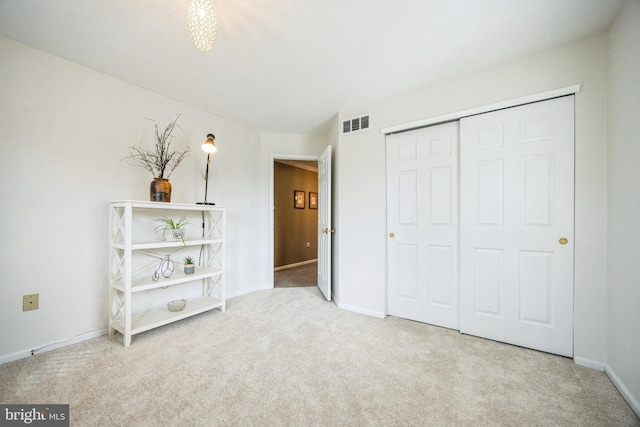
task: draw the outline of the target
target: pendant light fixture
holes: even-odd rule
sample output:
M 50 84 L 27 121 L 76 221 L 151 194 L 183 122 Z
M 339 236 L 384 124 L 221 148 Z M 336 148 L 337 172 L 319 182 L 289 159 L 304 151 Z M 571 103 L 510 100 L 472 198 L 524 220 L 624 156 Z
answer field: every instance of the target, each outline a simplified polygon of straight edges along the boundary
M 188 21 L 189 31 L 194 44 L 199 50 L 207 51 L 211 49 L 216 41 L 217 33 L 217 19 L 212 5 L 210 0 L 190 0 L 188 11 Z

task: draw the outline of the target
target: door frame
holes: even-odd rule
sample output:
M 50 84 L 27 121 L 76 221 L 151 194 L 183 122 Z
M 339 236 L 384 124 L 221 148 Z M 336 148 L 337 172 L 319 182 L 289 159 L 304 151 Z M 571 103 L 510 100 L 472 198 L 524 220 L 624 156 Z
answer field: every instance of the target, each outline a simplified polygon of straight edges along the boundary
M 276 160 L 319 161 L 319 155 L 287 154 L 270 154 L 269 173 L 269 259 L 270 273 L 267 285 L 267 289 L 274 289 L 274 277 L 273 273 L 275 266 L 275 257 L 274 253 L 275 237 L 275 219 L 274 210 L 275 206 L 274 181 L 274 164 Z

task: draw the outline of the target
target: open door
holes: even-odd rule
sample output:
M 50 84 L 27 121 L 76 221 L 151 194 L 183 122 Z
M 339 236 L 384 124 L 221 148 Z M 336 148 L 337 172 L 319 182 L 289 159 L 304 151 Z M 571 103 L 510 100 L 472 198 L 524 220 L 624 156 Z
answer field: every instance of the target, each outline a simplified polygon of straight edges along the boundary
M 331 226 L 331 146 L 328 146 L 318 160 L 318 267 L 318 275 L 317 282 L 319 288 L 329 302 L 331 299 L 331 241 L 332 235 L 335 231 Z

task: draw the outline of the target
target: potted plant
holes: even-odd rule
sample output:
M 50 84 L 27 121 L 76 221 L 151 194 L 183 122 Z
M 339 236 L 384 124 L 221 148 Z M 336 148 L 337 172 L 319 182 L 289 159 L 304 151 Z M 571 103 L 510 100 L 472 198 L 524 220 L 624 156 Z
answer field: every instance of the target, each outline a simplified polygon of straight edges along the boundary
M 170 202 L 171 198 L 171 185 L 169 181 L 169 177 L 182 160 L 190 154 L 190 148 L 188 145 L 183 152 L 174 149 L 171 144 L 176 123 L 180 115 L 171 121 L 163 132 L 159 131 L 157 122 L 155 122 L 155 136 L 156 142 L 153 150 L 147 150 L 139 146 L 130 147 L 131 151 L 130 155 L 124 159 L 127 163 L 142 167 L 152 173 L 154 178 L 150 186 L 150 200 L 158 202 Z
M 190 256 L 185 256 L 184 261 L 184 271 L 185 275 L 192 274 L 194 274 L 195 270 L 195 260 Z
M 154 228 L 154 233 L 162 232 L 162 235 L 165 240 L 174 241 L 180 240 L 185 246 L 184 235 L 184 227 L 187 225 L 193 225 L 188 222 L 184 215 L 181 219 L 176 222 L 171 218 L 164 216 L 160 218 L 155 219 L 156 222 L 162 223 Z

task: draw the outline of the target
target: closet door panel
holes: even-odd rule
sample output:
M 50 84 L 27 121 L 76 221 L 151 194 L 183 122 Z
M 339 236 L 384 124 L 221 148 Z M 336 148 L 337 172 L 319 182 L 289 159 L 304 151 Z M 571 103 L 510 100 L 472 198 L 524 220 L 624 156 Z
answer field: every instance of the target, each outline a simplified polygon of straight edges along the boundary
M 460 276 L 460 324 L 462 332 L 566 356 L 573 356 L 573 236 L 574 214 L 574 96 L 560 98 L 483 114 L 462 119 L 460 125 L 460 249 L 461 253 Z
M 387 272 L 387 314 L 450 328 L 458 329 L 458 172 L 457 167 L 458 123 L 451 123 L 387 136 Z

